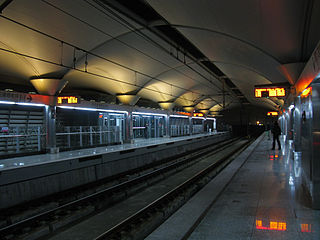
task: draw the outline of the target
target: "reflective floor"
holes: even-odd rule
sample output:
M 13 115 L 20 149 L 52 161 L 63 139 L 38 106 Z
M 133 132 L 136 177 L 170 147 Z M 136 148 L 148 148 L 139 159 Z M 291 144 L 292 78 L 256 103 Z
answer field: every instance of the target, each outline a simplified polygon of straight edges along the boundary
M 222 132 L 217 133 L 212 133 L 198 134 L 190 136 L 186 136 L 170 138 L 163 137 L 163 138 L 135 139 L 134 143 L 130 143 L 100 147 L 89 148 L 62 152 L 54 154 L 41 154 L 22 157 L 18 157 L 5 159 L 0 159 L 0 171 L 2 170 L 36 165 L 51 162 L 62 161 L 70 159 L 76 157 L 82 157 L 91 156 L 97 154 L 101 154 L 109 152 L 113 152 L 132 149 L 147 146 L 172 142 L 180 141 L 192 138 L 197 138 L 203 136 L 210 135 L 225 134 Z
M 320 211 L 310 209 L 310 200 L 302 190 L 300 184 L 301 180 L 300 157 L 299 153 L 294 153 L 291 147 L 292 143 L 284 144 L 282 139 L 282 150 L 271 150 L 272 146 L 272 142 L 266 135 L 243 166 L 239 170 L 230 183 L 215 203 L 211 209 L 189 238 L 190 239 L 287 239 L 320 239 Z

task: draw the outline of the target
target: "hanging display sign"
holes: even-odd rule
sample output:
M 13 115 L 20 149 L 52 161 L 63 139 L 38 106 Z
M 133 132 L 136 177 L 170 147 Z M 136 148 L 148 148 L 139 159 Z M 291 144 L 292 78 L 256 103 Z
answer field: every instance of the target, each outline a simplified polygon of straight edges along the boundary
M 13 103 L 28 104 L 49 104 L 50 102 L 50 96 L 35 94 L 30 94 L 17 92 L 11 91 L 0 91 L 0 101 L 9 101 Z
M 193 113 L 193 117 L 204 117 L 204 114 L 202 113 Z
M 269 97 L 285 97 L 286 95 L 286 91 L 284 87 L 266 87 L 260 88 L 262 87 L 257 88 L 256 86 L 255 91 L 255 96 L 256 98 Z
M 79 97 L 73 96 L 60 96 L 58 97 L 57 98 L 57 103 L 60 104 L 76 104 L 80 103 L 80 101 Z
M 270 116 L 278 116 L 278 112 L 272 111 L 274 112 L 268 112 L 267 115 Z

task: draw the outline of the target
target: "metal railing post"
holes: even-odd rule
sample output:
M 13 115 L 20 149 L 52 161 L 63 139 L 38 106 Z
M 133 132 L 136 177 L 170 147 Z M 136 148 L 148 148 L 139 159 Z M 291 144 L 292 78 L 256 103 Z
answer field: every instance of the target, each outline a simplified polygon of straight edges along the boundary
M 67 133 L 67 139 L 68 147 L 71 148 L 71 138 L 70 131 L 70 127 L 66 127 L 68 135 Z
M 80 126 L 79 129 L 79 136 L 80 140 L 79 138 L 80 142 L 79 144 L 81 148 L 83 146 L 82 141 L 82 126 Z
M 19 136 L 18 137 L 19 133 L 19 127 L 16 127 L 16 136 L 17 134 L 16 141 L 16 152 L 19 152 L 20 151 L 20 147 Z
M 92 130 L 92 126 L 89 127 L 90 137 L 90 145 L 92 146 L 93 145 L 93 141 Z
M 38 151 L 41 151 L 41 133 L 40 126 L 38 126 L 37 129 L 37 141 Z

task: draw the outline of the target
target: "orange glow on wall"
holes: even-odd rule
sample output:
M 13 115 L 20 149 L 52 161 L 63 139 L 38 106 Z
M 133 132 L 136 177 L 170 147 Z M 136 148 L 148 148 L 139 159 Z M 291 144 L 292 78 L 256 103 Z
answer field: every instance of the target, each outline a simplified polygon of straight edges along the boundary
M 193 113 L 193 116 L 196 117 L 203 117 L 205 115 L 202 113 Z
M 255 97 L 259 98 L 264 97 L 284 97 L 286 94 L 285 88 L 281 87 L 276 87 L 272 88 L 266 87 L 268 88 L 255 88 Z
M 271 221 L 270 220 L 269 225 L 268 227 L 264 226 L 263 227 L 262 220 L 256 220 L 256 229 L 268 230 L 285 231 L 287 230 L 287 226 L 286 222 L 281 222 Z
M 278 112 L 274 112 L 276 111 L 272 112 L 268 112 L 267 115 L 270 116 L 278 116 Z
M 301 97 L 306 97 L 312 93 L 312 87 L 309 87 L 304 90 L 303 91 L 301 94 Z
M 57 99 L 57 103 L 60 104 L 75 104 L 79 103 L 78 98 L 79 97 L 71 96 L 65 96 L 61 97 L 58 97 Z

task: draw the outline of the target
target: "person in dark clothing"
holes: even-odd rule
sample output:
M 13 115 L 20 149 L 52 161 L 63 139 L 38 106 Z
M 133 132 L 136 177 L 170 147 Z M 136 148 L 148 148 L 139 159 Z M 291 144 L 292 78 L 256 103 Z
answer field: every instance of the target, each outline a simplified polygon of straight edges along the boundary
M 144 136 L 146 139 L 150 136 L 148 136 L 149 134 L 149 130 L 148 132 L 149 126 L 149 124 L 147 123 L 145 125 L 144 132 Z
M 280 142 L 279 137 L 281 134 L 281 130 L 279 126 L 277 121 L 275 121 L 271 131 L 273 135 L 273 141 L 272 150 L 276 149 L 275 148 L 275 143 L 277 140 L 278 148 L 279 149 L 281 149 L 281 145 Z

